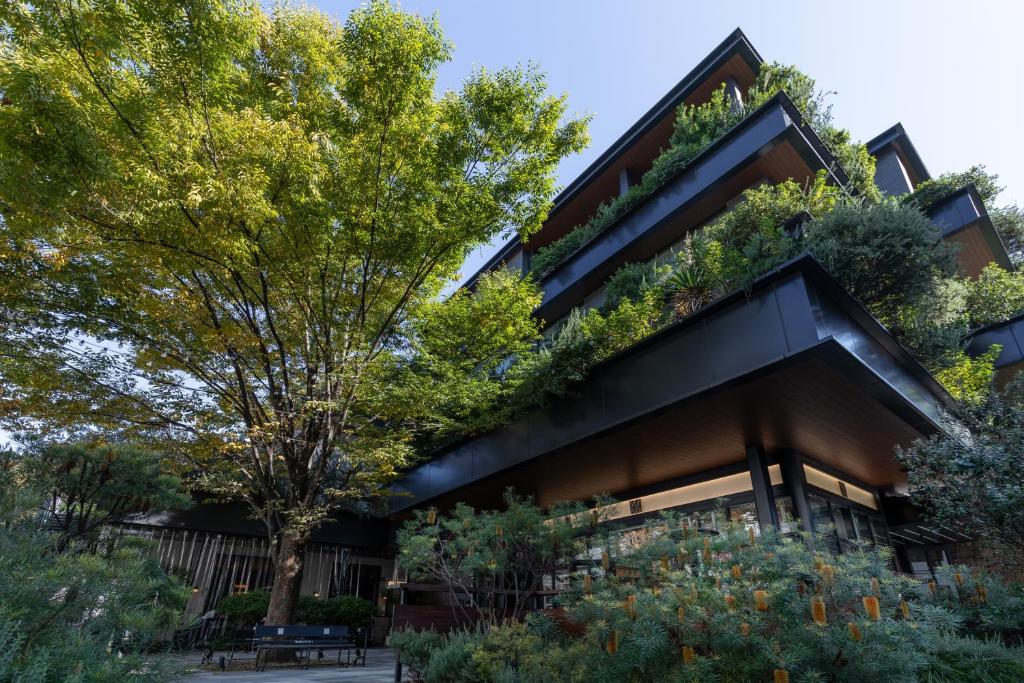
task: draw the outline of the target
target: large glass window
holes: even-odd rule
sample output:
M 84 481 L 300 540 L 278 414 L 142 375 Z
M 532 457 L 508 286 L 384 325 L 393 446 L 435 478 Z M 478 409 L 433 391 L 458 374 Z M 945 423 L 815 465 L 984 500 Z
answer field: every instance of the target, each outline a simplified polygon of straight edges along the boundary
M 808 495 L 808 500 L 811 510 L 813 525 L 815 532 L 822 535 L 833 551 L 838 552 L 839 548 L 835 533 L 835 525 L 833 522 L 828 501 L 821 497 L 814 495 Z

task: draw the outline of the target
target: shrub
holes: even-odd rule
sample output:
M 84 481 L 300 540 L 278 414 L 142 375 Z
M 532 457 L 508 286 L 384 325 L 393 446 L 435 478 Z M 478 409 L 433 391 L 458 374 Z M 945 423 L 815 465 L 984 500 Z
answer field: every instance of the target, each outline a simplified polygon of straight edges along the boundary
M 319 599 L 309 595 L 300 596 L 296 619 L 296 623 L 316 625 L 323 624 L 359 627 L 369 624 L 375 613 L 375 608 L 371 602 L 356 596 L 341 596 Z M 260 622 L 266 616 L 269 604 L 270 592 L 260 590 L 234 594 L 223 597 L 217 606 L 218 612 L 240 627 L 247 627 Z
M 987 172 L 984 165 L 975 165 L 966 171 L 943 174 L 937 178 L 927 180 L 919 184 L 913 192 L 909 193 L 902 198 L 903 203 L 917 205 L 923 212 L 930 208 L 937 202 L 950 194 L 967 186 L 973 184 L 978 192 L 983 202 L 987 204 L 995 199 L 1003 189 L 997 184 L 998 175 Z
M 942 238 L 939 229 L 915 207 L 889 200 L 874 204 L 857 201 L 841 202 L 826 214 L 805 225 L 805 246 L 840 282 L 846 290 L 885 324 L 893 326 L 898 322 L 902 311 L 934 291 L 941 278 L 952 276 L 956 271 L 953 249 Z
M 976 280 L 970 282 L 965 304 L 970 326 L 974 328 L 1009 319 L 1024 310 L 1024 271 L 1008 271 L 995 264 L 989 264 L 982 272 Z
M 1004 245 L 1013 264 L 1019 269 L 1024 263 L 1024 212 L 1017 205 L 1000 208 L 990 209 L 989 216 Z
M 719 534 L 701 532 L 679 513 L 666 513 L 635 530 L 599 530 L 595 536 L 608 554 L 576 572 L 569 588 L 557 598 L 574 627 L 566 630 L 544 615 L 532 615 L 524 621 L 443 636 L 403 634 L 403 645 L 416 657 L 433 650 L 422 665 L 426 681 L 754 681 L 787 679 L 812 681 L 901 680 L 1015 680 L 1024 666 L 1022 652 L 998 641 L 1016 638 L 1023 616 L 1020 596 L 1007 591 L 1000 583 L 957 566 L 939 583 L 923 583 L 891 571 L 890 549 L 863 544 L 840 556 L 830 553 L 828 538 L 805 534 L 782 537 L 772 529 L 759 536 L 739 524 L 718 524 Z M 576 555 L 581 561 L 601 557 L 600 551 Z M 580 575 L 592 577 L 585 585 Z

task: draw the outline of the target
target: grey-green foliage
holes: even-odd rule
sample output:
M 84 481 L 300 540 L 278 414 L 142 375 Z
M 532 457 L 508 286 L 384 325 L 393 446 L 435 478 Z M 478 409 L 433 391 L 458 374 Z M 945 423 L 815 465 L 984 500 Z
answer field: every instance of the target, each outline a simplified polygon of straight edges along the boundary
M 141 539 L 106 535 L 87 546 L 78 539 L 68 544 L 62 536 L 44 527 L 39 512 L 43 494 L 9 454 L 0 461 L 0 680 L 27 683 L 151 681 L 169 680 L 170 672 L 156 660 L 147 660 L 145 653 L 156 645 L 155 639 L 176 625 L 185 601 L 185 588 L 167 576 L 150 553 L 150 545 Z
M 825 536 L 802 533 L 790 538 L 770 529 L 753 538 L 742 524 L 720 523 L 716 534 L 704 534 L 678 513 L 668 512 L 645 523 L 639 532 L 600 525 L 576 536 L 576 542 L 605 550 L 612 571 L 605 571 L 597 558 L 581 569 L 592 576 L 588 586 L 577 572 L 555 600 L 562 614 L 532 615 L 523 622 L 501 623 L 448 635 L 401 633 L 395 637 L 403 660 L 424 674 L 424 680 L 451 683 L 485 681 L 765 681 L 783 669 L 793 681 L 1011 681 L 1024 676 L 1024 656 L 1018 647 L 1024 615 L 1022 596 L 992 577 L 961 567 L 951 568 L 938 584 L 927 585 L 891 569 L 891 549 L 863 543 L 839 556 L 831 552 Z M 596 554 L 573 552 L 575 558 L 596 558 Z M 874 614 L 865 600 L 877 600 Z M 404 553 L 410 539 L 400 541 Z M 820 599 L 819 614 L 811 606 Z
M 605 285 L 606 298 L 601 310 L 606 312 L 615 308 L 625 299 L 636 301 L 642 296 L 643 292 L 660 286 L 673 268 L 668 264 L 659 264 L 655 262 L 639 262 L 624 265 L 609 278 Z

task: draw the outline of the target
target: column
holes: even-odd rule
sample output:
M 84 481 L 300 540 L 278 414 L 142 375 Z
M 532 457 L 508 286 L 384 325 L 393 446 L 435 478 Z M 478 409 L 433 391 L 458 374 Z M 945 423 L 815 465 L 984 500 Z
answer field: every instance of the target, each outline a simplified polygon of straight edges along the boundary
M 746 446 L 747 460 L 751 478 L 759 524 L 763 529 L 772 526 L 778 527 L 779 521 L 766 461 L 763 448 L 758 444 Z

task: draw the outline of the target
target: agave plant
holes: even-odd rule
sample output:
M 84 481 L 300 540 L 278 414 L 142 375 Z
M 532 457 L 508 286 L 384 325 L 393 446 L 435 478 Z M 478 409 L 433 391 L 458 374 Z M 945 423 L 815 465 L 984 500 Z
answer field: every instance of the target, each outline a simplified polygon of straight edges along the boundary
M 675 269 L 665 282 L 665 286 L 669 304 L 678 316 L 684 317 L 696 311 L 713 300 L 716 288 L 712 275 L 706 268 L 699 264 L 691 263 L 682 265 Z

